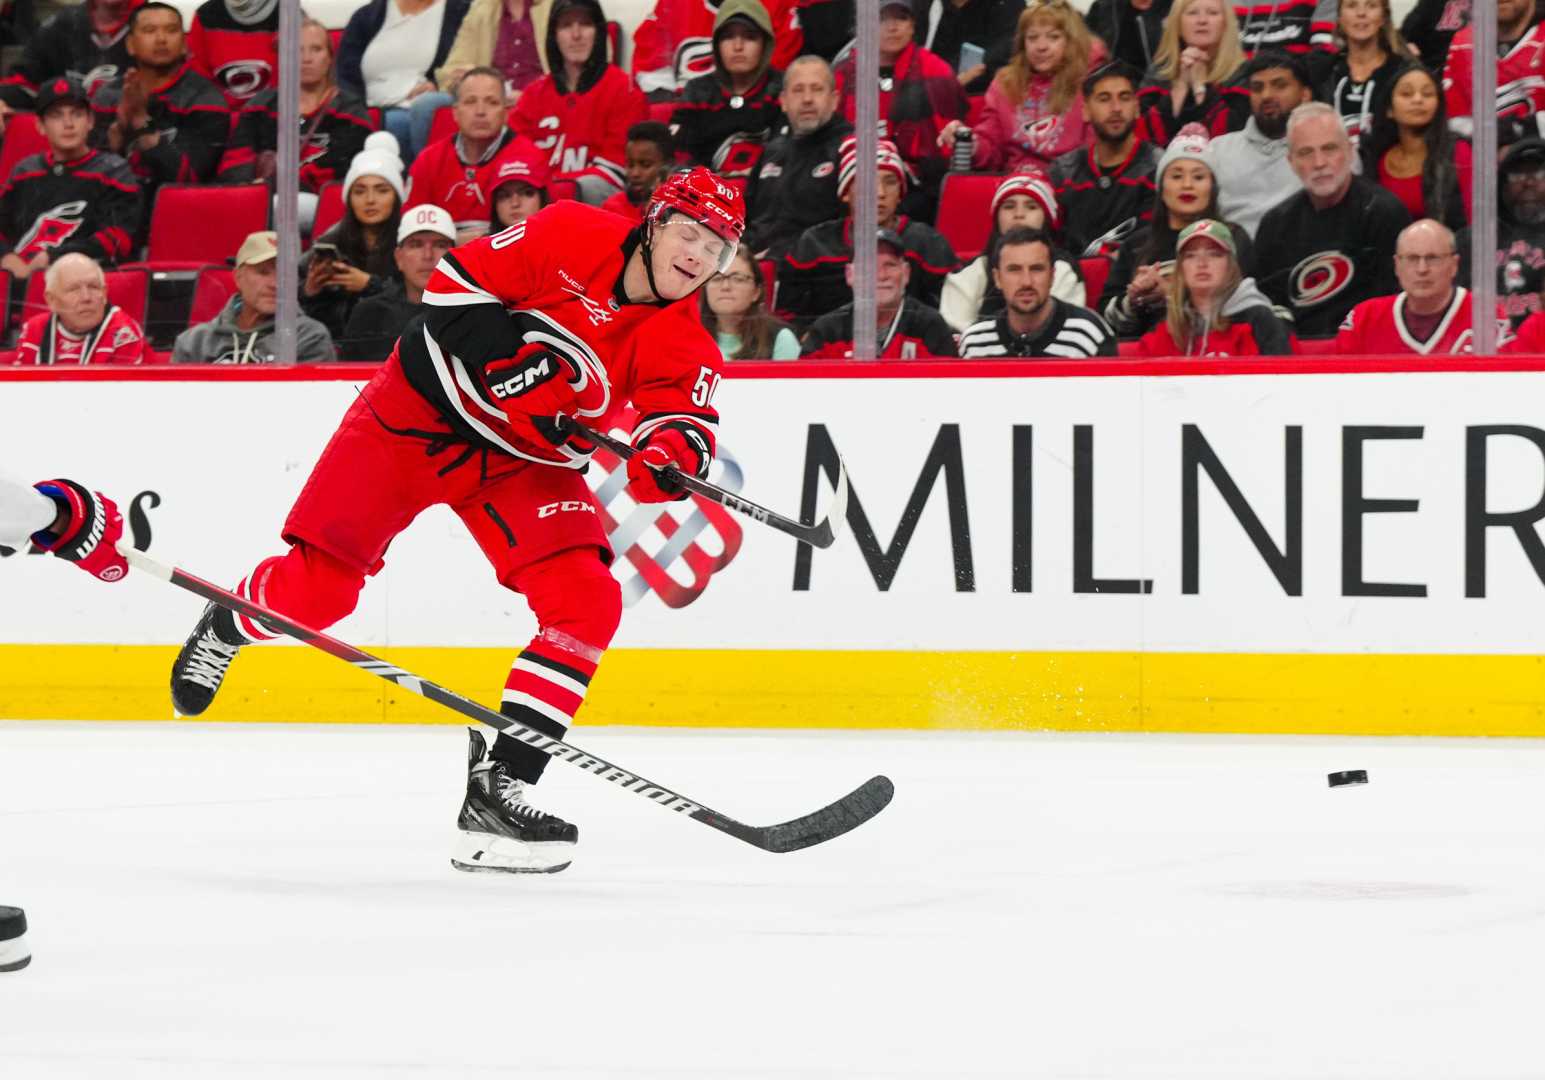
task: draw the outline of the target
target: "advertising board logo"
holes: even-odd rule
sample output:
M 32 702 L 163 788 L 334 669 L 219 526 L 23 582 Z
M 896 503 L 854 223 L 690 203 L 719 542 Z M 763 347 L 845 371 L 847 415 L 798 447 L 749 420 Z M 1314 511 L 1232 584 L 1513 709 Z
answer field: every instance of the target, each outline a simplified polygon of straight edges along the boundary
M 623 492 L 627 482 L 626 464 L 603 447 L 595 450 L 588 473 L 600 518 L 616 556 L 612 571 L 621 584 L 624 606 L 632 606 L 652 592 L 669 608 L 687 607 L 705 591 L 713 575 L 727 567 L 740 551 L 743 533 L 740 524 L 724 506 L 693 495 L 680 502 L 637 504 Z M 709 481 L 732 492 L 740 492 L 744 473 L 734 457 L 720 443 Z M 613 422 L 614 434 L 623 435 L 636 424 L 636 415 L 630 411 Z

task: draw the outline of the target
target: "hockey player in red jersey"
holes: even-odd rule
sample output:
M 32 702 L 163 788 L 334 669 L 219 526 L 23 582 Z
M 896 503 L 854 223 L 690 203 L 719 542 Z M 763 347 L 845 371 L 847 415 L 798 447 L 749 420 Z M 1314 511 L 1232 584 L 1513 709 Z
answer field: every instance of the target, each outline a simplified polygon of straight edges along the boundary
M 425 313 L 408 325 L 391 356 L 344 417 L 283 526 L 289 552 L 259 563 L 237 592 L 312 627 L 325 628 L 352 612 L 365 579 L 379 571 L 390 542 L 428 505 L 449 504 L 472 533 L 503 586 L 524 594 L 540 628 L 513 664 L 503 696 L 502 713 L 552 737 L 562 738 L 621 619 L 620 588 L 607 567 L 613 555 L 582 472 L 594 447 L 563 437 L 553 419 L 562 413 L 602 427 L 630 401 L 638 415 L 626 489 L 637 501 L 656 502 L 686 497 L 658 471 L 671 464 L 686 474 L 705 476 L 714 452 L 721 353 L 694 313 L 693 294 L 732 259 L 745 224 L 741 196 L 704 168 L 671 176 L 655 191 L 640 225 L 573 201 L 557 202 L 519 223 L 447 253 L 423 293 Z M 454 864 L 461 869 L 548 873 L 568 866 L 578 836 L 575 826 L 528 805 L 525 794 L 544 772 L 546 754 L 501 733 L 490 750 L 474 730 Z M 240 646 L 276 636 L 261 624 L 210 605 L 173 665 L 173 700 L 182 715 L 197 715 L 209 706 Z

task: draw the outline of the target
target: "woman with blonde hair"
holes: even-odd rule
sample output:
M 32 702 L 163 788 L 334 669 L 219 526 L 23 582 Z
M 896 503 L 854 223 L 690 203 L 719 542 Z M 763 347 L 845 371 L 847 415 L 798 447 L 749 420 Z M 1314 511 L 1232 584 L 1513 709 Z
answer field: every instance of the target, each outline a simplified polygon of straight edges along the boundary
M 1249 91 L 1243 71 L 1247 59 L 1240 44 L 1238 24 L 1233 7 L 1222 0 L 1177 0 L 1165 21 L 1163 35 L 1145 85 L 1139 92 L 1140 120 L 1149 140 L 1163 147 L 1185 126 L 1199 122 L 1211 137 L 1242 129 L 1250 116 Z
M 1086 143 L 1088 130 L 1082 103 L 1081 84 L 1090 69 L 1105 59 L 1104 45 L 1090 35 L 1081 15 L 1065 0 L 1031 0 L 1018 20 L 1016 34 L 1017 47 L 1010 61 L 998 71 L 987 91 L 982 115 L 974 127 L 973 167 L 983 171 L 1012 172 L 1027 164 L 1047 169 L 1054 158 Z M 939 144 L 949 152 L 966 125 L 957 119 L 940 131 Z
M 1198 220 L 1181 231 L 1176 245 L 1176 269 L 1169 281 L 1167 313 L 1163 321 L 1139 340 L 1140 354 L 1149 357 L 1211 357 L 1292 355 L 1293 349 L 1289 332 L 1251 278 L 1243 276 L 1231 227 L 1211 218 Z

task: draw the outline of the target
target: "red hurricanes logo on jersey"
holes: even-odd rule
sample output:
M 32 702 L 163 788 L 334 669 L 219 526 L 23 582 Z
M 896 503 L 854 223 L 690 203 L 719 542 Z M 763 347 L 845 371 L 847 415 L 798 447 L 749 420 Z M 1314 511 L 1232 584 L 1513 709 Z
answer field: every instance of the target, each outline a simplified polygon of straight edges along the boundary
M 267 61 L 247 59 L 224 64 L 215 71 L 216 80 L 231 95 L 241 98 L 250 98 L 271 84 L 273 69 Z
M 56 248 L 76 233 L 82 225 L 87 203 L 83 199 L 58 205 L 45 211 L 37 217 L 31 229 L 22 236 L 15 249 L 19 257 L 29 261 L 38 254 Z
M 587 477 L 592 486 L 601 522 L 616 553 L 613 573 L 621 583 L 624 605 L 630 607 L 652 591 L 670 608 L 683 608 L 695 600 L 706 590 L 713 575 L 730 564 L 738 553 L 744 537 L 739 522 L 723 506 L 695 495 L 682 502 L 635 504 L 623 492 L 626 464 L 602 447 L 593 455 Z M 744 471 L 721 443 L 710 480 L 733 493 L 741 489 Z M 630 408 L 614 422 L 615 435 L 631 429 L 638 417 Z
M 1309 307 L 1329 300 L 1345 290 L 1355 274 L 1355 266 L 1346 255 L 1338 251 L 1317 253 L 1303 260 L 1291 270 L 1289 284 L 1292 304 L 1296 307 Z

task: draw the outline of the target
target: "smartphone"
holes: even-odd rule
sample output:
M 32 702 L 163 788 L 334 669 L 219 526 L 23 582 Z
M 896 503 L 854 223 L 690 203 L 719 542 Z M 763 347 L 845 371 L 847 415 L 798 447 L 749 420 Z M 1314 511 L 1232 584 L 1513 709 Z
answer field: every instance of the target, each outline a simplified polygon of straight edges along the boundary
M 313 261 L 338 261 L 341 257 L 338 247 L 334 244 L 327 242 L 321 242 L 313 245 L 311 249 Z
M 963 73 L 985 62 L 985 49 L 973 43 L 967 42 L 961 45 L 957 73 Z

